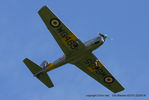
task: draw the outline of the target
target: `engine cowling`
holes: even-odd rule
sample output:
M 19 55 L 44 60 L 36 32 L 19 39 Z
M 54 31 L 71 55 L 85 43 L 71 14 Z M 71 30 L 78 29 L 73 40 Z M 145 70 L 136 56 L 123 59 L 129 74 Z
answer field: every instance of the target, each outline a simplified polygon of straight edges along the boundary
M 100 36 L 97 37 L 92 39 L 86 42 L 85 41 L 85 46 L 90 50 L 92 51 L 96 49 L 104 43 L 104 38 L 102 37 L 98 37 Z

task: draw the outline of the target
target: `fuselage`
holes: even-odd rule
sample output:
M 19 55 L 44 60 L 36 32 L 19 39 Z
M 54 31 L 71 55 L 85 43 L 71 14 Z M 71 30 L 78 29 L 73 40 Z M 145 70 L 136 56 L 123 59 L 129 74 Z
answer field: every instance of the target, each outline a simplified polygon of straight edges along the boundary
M 97 36 L 99 37 L 96 37 L 84 43 L 85 45 L 91 52 L 96 49 L 103 44 L 105 40 L 102 36 Z
M 84 44 L 89 52 L 91 52 L 101 46 L 105 41 L 105 37 L 104 37 L 100 35 L 100 36 L 94 38 L 85 42 Z M 52 63 L 54 65 L 52 66 L 53 68 L 54 69 L 63 65 L 67 63 L 71 63 L 72 60 L 75 60 L 75 58 L 71 59 L 72 58 L 66 57 L 64 54 L 63 56 L 59 58 Z M 81 60 L 81 54 L 79 54 L 79 59 L 78 56 L 76 54 L 76 56 L 79 60 L 80 57 Z

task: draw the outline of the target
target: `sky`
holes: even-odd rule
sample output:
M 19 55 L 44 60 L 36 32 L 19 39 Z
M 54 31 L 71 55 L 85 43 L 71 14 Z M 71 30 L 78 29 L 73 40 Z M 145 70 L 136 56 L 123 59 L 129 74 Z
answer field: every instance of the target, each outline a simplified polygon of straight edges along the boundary
M 149 1 L 147 0 L 1 0 L 0 3 L 0 73 L 0 99 L 3 100 L 100 100 L 98 99 L 107 100 L 149 100 L 149 82 L 148 78 L 149 74 L 149 43 L 148 39 L 149 35 L 149 5 L 148 7 Z M 112 97 L 113 93 L 97 82 L 89 76 L 83 72 L 73 65 L 67 64 L 56 69 L 48 73 L 55 86 L 56 87 L 50 89 L 45 86 L 38 80 L 33 76 L 22 61 L 26 57 L 30 59 L 39 64 L 44 60 L 49 60 L 47 61 L 52 62 L 63 55 L 62 51 L 50 33 L 37 13 L 40 8 L 46 4 L 80 40 L 84 42 L 98 36 L 98 32 L 105 34 L 114 39 L 112 41 L 108 39 L 106 41 L 102 46 L 93 52 L 106 67 L 120 83 L 124 86 L 125 90 L 116 94 L 145 94 L 145 97 Z M 108 97 L 89 97 L 85 95 L 97 95 L 102 95 L 106 94 L 111 95 Z

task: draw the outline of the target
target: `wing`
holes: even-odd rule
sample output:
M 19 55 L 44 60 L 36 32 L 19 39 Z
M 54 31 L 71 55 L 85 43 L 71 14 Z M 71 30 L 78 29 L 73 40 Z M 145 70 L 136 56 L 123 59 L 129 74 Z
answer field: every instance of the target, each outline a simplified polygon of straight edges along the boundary
M 80 69 L 86 73 L 100 83 L 113 92 L 116 93 L 121 91 L 125 89 L 120 85 L 120 84 L 110 73 L 98 59 L 91 53 L 89 54 L 82 59 L 81 61 L 77 61 L 74 63 L 73 64 L 77 66 Z
M 84 45 L 67 27 L 60 21 L 60 20 L 57 16 L 56 17 L 48 7 L 45 6 L 41 8 L 38 13 L 39 13 L 40 16 L 51 33 L 61 48 L 66 55 L 69 55 L 73 53 L 74 55 L 74 52 L 78 51 L 78 49 L 80 50 L 86 47 Z

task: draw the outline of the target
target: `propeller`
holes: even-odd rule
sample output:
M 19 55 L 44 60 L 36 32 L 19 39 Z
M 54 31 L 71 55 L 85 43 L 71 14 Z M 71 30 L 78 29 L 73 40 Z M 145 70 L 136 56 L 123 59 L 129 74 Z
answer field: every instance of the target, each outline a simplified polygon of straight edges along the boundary
M 105 40 L 106 38 L 112 40 L 114 40 L 106 35 L 108 34 L 101 34 L 99 31 L 98 35 L 102 36 Z

